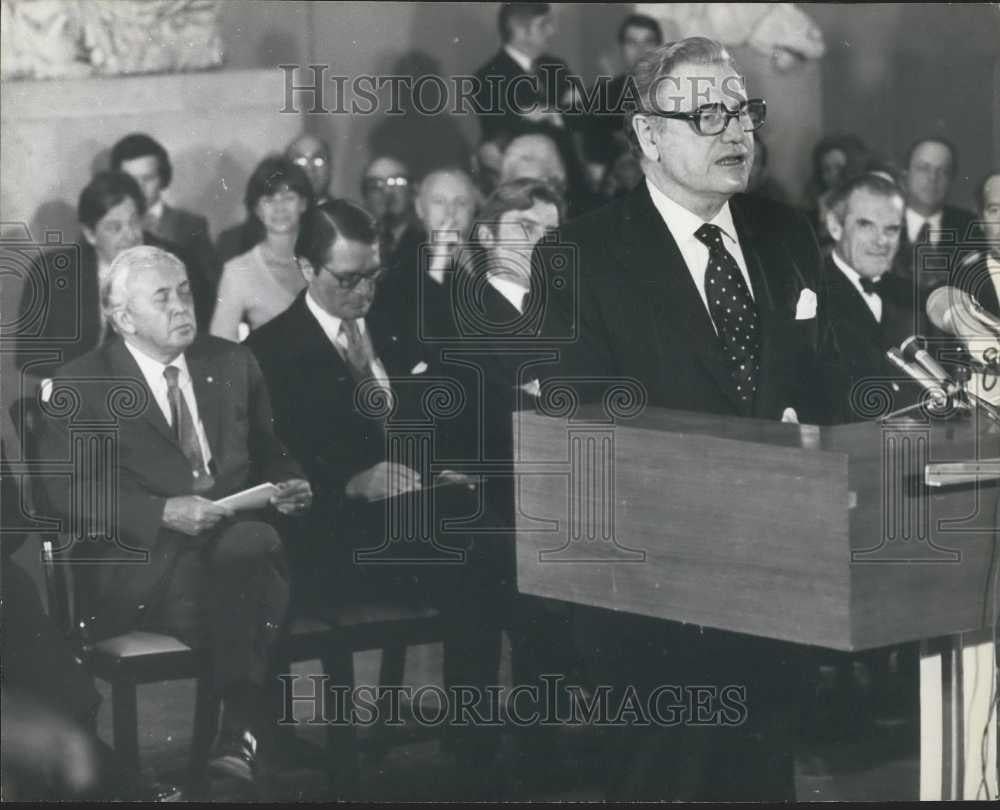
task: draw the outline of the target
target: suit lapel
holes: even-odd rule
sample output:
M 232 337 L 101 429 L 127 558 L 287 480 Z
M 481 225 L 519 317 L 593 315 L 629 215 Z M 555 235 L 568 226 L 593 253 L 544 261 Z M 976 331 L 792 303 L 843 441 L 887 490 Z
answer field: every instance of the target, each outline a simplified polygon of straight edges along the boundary
M 676 242 L 653 203 L 646 186 L 643 182 L 633 193 L 629 205 L 625 210 L 625 229 L 629 236 L 623 242 L 626 253 L 622 266 L 639 275 L 640 288 L 650 307 L 649 312 L 657 314 L 647 334 L 660 334 L 668 323 L 672 332 L 683 336 L 700 363 L 736 408 L 742 407 L 730 369 L 708 312 Z M 657 340 L 649 347 L 656 351 L 665 341 Z M 657 360 L 661 367 L 667 363 L 661 355 Z
M 199 417 L 204 428 L 215 466 L 221 467 L 222 455 L 224 444 L 222 440 L 223 431 L 221 390 L 210 360 L 206 355 L 202 344 L 198 340 L 184 353 L 197 403 Z
M 108 345 L 109 361 L 114 378 L 133 378 L 146 393 L 148 403 L 142 416 L 152 429 L 166 441 L 180 452 L 180 448 L 169 425 L 146 382 L 144 375 L 133 357 L 127 348 L 123 339 L 119 339 Z

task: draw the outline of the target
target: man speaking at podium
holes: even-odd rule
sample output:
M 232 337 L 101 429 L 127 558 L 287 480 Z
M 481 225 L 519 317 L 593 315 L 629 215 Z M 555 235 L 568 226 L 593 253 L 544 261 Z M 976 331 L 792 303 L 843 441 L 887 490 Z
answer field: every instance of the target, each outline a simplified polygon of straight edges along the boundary
M 815 364 L 816 281 L 821 259 L 813 233 L 804 218 L 776 202 L 744 196 L 753 159 L 753 132 L 765 123 L 766 103 L 748 96 L 730 55 L 719 43 L 700 37 L 673 42 L 645 55 L 633 69 L 637 103 L 627 114 L 631 142 L 646 178 L 630 195 L 567 226 L 561 241 L 576 251 L 579 296 L 576 342 L 561 349 L 560 374 L 568 377 L 630 378 L 643 384 L 651 406 L 755 418 L 817 420 L 817 406 L 810 397 Z M 747 686 L 747 720 L 737 727 L 681 725 L 671 728 L 627 728 L 611 747 L 609 799 L 794 800 L 792 740 L 800 669 L 792 646 L 705 628 L 587 609 L 579 613 L 578 629 L 598 682 L 647 692 L 657 684 Z M 722 553 L 725 537 L 705 537 L 706 552 Z

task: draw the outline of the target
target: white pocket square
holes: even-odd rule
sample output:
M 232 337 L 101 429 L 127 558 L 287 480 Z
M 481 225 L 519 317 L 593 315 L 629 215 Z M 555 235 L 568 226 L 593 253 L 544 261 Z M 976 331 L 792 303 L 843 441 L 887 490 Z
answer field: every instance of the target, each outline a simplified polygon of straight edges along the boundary
M 796 308 L 795 320 L 802 320 L 815 318 L 817 309 L 817 298 L 815 292 L 808 288 L 804 288 L 800 293 Z
M 786 407 L 783 412 L 781 420 L 784 423 L 799 424 L 798 416 L 796 410 L 791 407 Z
M 422 361 L 416 365 L 412 368 L 410 373 L 413 375 L 422 374 L 427 370 L 428 366 L 426 362 Z

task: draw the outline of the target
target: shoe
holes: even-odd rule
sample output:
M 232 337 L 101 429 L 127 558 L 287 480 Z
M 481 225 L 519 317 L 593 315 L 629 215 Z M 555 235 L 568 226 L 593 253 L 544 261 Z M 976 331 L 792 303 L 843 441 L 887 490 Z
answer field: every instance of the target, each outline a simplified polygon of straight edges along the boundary
M 257 740 L 251 731 L 245 730 L 241 732 L 222 730 L 214 745 L 212 755 L 208 763 L 208 771 L 215 776 L 226 777 L 248 783 L 255 783 L 257 773 Z

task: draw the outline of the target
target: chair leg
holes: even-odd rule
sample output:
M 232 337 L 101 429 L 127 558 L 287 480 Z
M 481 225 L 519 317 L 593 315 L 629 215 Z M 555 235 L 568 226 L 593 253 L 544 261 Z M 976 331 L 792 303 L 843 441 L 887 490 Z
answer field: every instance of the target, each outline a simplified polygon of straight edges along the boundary
M 138 728 L 137 705 L 137 684 L 130 680 L 116 680 L 111 682 L 112 706 L 113 744 L 120 767 L 127 773 L 138 774 L 140 769 Z
M 360 766 L 356 732 L 350 714 L 353 708 L 354 674 L 353 653 L 349 647 L 338 645 L 328 651 L 323 660 L 324 669 L 330 680 L 331 685 L 347 688 L 346 717 L 339 715 L 339 708 L 328 704 L 334 699 L 332 692 L 327 695 L 328 707 L 327 711 L 328 775 L 332 797 L 337 800 L 360 800 Z
M 379 686 L 388 686 L 395 687 L 402 686 L 405 672 L 405 661 L 407 646 L 403 644 L 387 645 L 382 649 L 379 676 Z M 380 728 L 372 750 L 372 755 L 375 762 L 380 763 L 388 753 L 389 745 L 384 728 Z M 380 717 L 384 719 L 389 716 L 388 694 L 380 707 Z
M 189 788 L 195 791 L 204 786 L 205 776 L 205 767 L 212 743 L 216 734 L 218 724 L 220 700 L 213 686 L 210 673 L 203 673 L 197 680 L 193 730 L 188 771 Z

